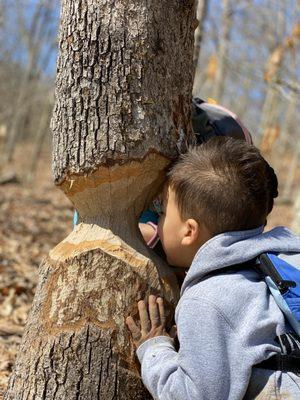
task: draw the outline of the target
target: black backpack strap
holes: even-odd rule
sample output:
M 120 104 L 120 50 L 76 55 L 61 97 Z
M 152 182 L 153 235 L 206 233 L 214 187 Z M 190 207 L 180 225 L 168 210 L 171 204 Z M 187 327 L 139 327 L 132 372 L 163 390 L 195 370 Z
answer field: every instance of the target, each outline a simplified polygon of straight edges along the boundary
M 274 355 L 268 359 L 265 360 L 258 364 L 252 367 L 266 369 L 275 371 L 290 372 L 297 374 L 299 374 L 300 372 L 300 356 L 293 356 L 278 354 L 279 355 Z
M 258 364 L 254 365 L 255 368 L 259 368 L 272 370 L 276 371 L 291 372 L 298 374 L 300 373 L 300 336 L 292 333 L 287 333 L 276 337 L 275 341 L 276 340 L 279 344 L 281 349 L 281 354 L 274 355 Z
M 293 333 L 286 333 L 276 337 L 275 340 L 279 345 L 282 353 L 274 355 L 258 364 L 257 364 L 252 367 L 272 370 L 276 371 L 291 372 L 298 374 L 300 373 L 300 336 Z M 242 263 L 222 268 L 204 276 L 202 279 L 206 279 L 210 277 L 224 273 L 228 273 L 248 269 L 254 269 L 257 273 L 263 277 L 270 276 L 271 278 L 276 284 L 281 292 L 284 293 L 288 287 L 294 287 L 294 281 L 286 281 L 280 276 L 267 254 L 262 254 L 258 257 Z
M 279 344 L 281 349 L 281 353 L 284 355 L 288 355 L 292 354 L 295 355 L 300 356 L 300 336 L 293 333 L 286 333 L 276 337 L 275 341 Z
M 264 253 L 259 256 L 259 268 L 256 269 L 262 274 L 264 275 L 262 276 L 269 276 L 273 281 L 276 285 L 281 294 L 283 294 L 291 287 L 296 287 L 296 282 L 292 281 L 284 280 L 278 272 L 272 262 L 268 255 L 269 254 Z

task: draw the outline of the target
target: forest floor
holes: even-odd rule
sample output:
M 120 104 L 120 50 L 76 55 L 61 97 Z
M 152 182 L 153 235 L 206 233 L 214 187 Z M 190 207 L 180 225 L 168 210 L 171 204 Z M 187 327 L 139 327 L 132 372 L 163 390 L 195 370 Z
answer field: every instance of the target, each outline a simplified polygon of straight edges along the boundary
M 52 248 L 64 238 L 72 229 L 72 205 L 61 192 L 54 186 L 52 181 L 49 155 L 45 153 L 39 163 L 34 181 L 31 185 L 22 182 L 22 171 L 26 170 L 26 162 L 14 162 L 14 171 L 20 179 L 20 183 L 9 183 L 0 185 L 0 399 L 2 399 L 20 342 L 23 330 L 33 298 L 38 278 L 38 269 L 42 260 Z M 3 175 L 12 171 L 8 169 Z
M 13 170 L 20 178 L 20 182 L 12 182 L 0 185 L 0 400 L 2 399 L 11 372 L 21 339 L 24 327 L 33 298 L 38 278 L 38 269 L 41 262 L 48 252 L 68 234 L 72 228 L 72 221 L 73 209 L 71 204 L 60 191 L 53 184 L 52 180 L 49 154 L 44 154 L 39 162 L 35 179 L 30 185 L 22 181 L 22 177 L 27 168 L 26 161 L 22 155 L 27 153 L 23 149 L 15 157 L 16 161 L 13 166 Z M 281 204 L 276 206 L 268 223 L 269 228 L 279 224 L 290 225 L 292 216 L 291 206 Z M 12 171 L 11 167 L 6 171 L 1 171 L 0 176 Z

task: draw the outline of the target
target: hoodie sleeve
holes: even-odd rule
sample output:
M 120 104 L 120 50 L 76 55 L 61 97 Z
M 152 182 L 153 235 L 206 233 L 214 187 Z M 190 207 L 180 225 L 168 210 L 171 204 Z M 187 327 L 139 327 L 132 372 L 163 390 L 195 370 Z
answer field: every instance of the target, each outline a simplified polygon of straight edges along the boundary
M 229 322 L 215 307 L 204 299 L 189 299 L 180 303 L 177 315 L 177 325 L 180 348 L 176 353 L 172 340 L 167 337 L 156 337 L 145 342 L 138 348 L 137 353 L 142 369 L 142 378 L 145 385 L 156 400 L 213 400 L 241 399 L 245 393 L 250 377 L 252 364 L 249 355 L 242 346 Z

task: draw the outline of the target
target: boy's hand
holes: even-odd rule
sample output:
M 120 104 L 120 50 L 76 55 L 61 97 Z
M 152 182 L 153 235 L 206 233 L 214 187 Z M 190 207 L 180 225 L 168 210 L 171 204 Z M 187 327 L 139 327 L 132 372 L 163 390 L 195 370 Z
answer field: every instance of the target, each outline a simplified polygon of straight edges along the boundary
M 174 337 L 176 334 L 172 334 L 172 336 L 166 332 L 165 325 L 166 321 L 165 316 L 163 299 L 159 297 L 157 299 L 154 295 L 150 295 L 149 298 L 148 311 L 144 300 L 138 301 L 138 306 L 140 322 L 140 329 L 136 324 L 131 316 L 126 318 L 126 323 L 128 327 L 131 332 L 134 344 L 137 349 L 142 343 L 151 338 L 164 335 L 165 336 Z

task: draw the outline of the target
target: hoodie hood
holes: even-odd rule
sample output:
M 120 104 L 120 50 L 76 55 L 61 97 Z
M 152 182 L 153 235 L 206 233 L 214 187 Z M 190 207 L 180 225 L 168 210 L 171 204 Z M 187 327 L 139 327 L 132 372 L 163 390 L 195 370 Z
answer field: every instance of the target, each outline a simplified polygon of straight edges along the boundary
M 249 261 L 254 258 L 265 252 L 290 253 L 300 253 L 300 238 L 292 233 L 290 230 L 284 227 L 277 227 L 267 232 L 263 232 L 264 227 L 262 226 L 252 230 L 228 232 L 215 236 L 208 241 L 200 248 L 196 254 L 184 281 L 181 290 L 181 296 L 186 289 L 192 286 L 207 274 L 222 268 Z

